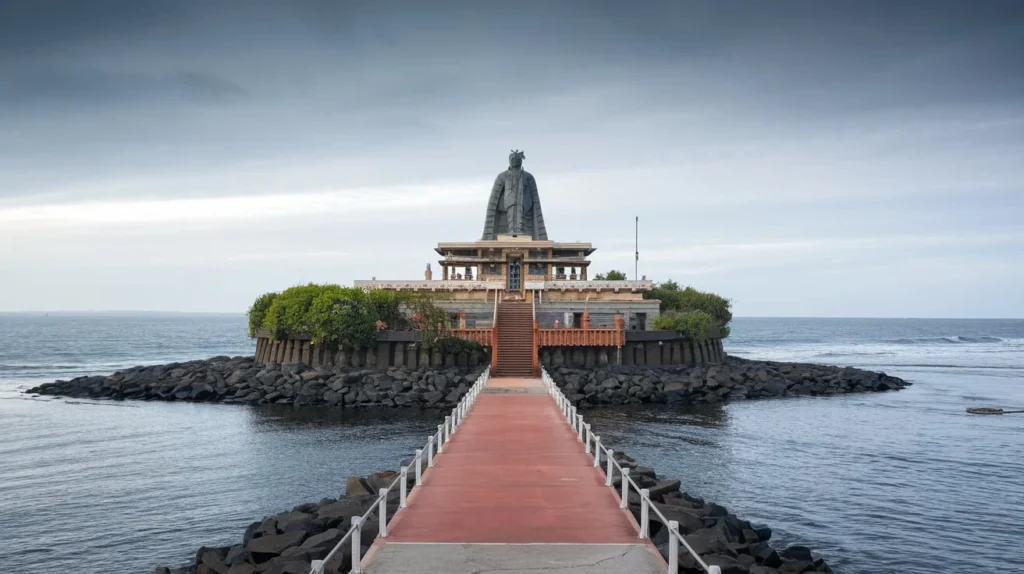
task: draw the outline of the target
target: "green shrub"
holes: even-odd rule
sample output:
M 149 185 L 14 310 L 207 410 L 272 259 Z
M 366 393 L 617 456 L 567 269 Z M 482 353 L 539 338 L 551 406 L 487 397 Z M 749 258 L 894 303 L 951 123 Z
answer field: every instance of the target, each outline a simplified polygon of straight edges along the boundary
M 284 339 L 292 335 L 312 333 L 312 318 L 310 312 L 313 301 L 322 291 L 323 285 L 309 284 L 302 286 L 297 286 L 286 289 L 275 297 L 264 318 L 263 327 L 269 330 L 274 339 Z
M 309 311 L 309 334 L 313 343 L 337 342 L 347 347 L 366 348 L 376 341 L 376 317 L 368 296 L 363 290 L 356 288 L 345 288 L 335 285 L 324 285 L 313 301 Z
M 670 310 L 656 318 L 653 325 L 656 330 L 672 330 L 680 332 L 683 336 L 690 340 L 699 341 L 705 340 L 710 332 L 716 325 L 715 319 L 711 314 L 701 311 L 682 312 L 674 310 Z
M 697 312 L 702 312 L 712 317 L 714 326 L 723 328 L 723 336 L 727 336 L 729 331 L 727 327 L 732 320 L 731 301 L 716 294 L 702 291 L 689 287 L 681 289 L 676 282 L 669 280 L 656 285 L 654 289 L 644 292 L 644 299 L 656 299 L 661 301 L 660 308 L 663 315 L 673 311 L 683 314 Z
M 278 294 L 274 292 L 270 292 L 262 295 L 255 300 L 248 312 L 248 331 L 249 337 L 256 337 L 257 331 L 263 327 L 264 320 L 268 310 L 271 306 Z
M 366 299 L 371 309 L 374 321 L 379 320 L 386 324 L 388 329 L 397 330 L 403 330 L 411 327 L 411 323 L 402 310 L 402 306 L 410 297 L 398 292 L 379 289 L 370 291 L 366 295 Z
M 594 279 L 597 280 L 606 280 L 610 281 L 615 280 L 627 280 L 627 277 L 625 273 L 617 270 L 611 270 L 606 273 L 602 274 L 597 274 Z
M 484 347 L 480 343 L 473 341 L 468 341 L 457 337 L 449 336 L 442 336 L 435 339 L 429 347 L 443 354 L 450 354 L 457 355 L 464 352 L 470 354 L 475 352 L 484 353 Z
M 415 327 L 421 331 L 421 342 L 428 348 L 433 348 L 438 340 L 445 337 L 445 333 L 451 326 L 451 318 L 449 312 L 434 303 L 434 297 L 428 294 L 420 294 L 410 297 L 405 303 L 412 312 L 412 316 L 415 320 Z

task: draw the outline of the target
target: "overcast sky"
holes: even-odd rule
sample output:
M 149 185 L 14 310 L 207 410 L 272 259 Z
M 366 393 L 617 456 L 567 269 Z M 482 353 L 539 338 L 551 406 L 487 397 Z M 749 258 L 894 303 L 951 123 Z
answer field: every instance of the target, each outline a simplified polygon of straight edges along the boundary
M 526 150 L 525 168 L 536 176 L 550 238 L 595 243 L 593 270 L 633 269 L 633 217 L 640 217 L 640 273 L 656 280 L 672 279 L 730 297 L 739 316 L 1024 317 L 1024 3 L 1015 1 L 685 2 L 193 2 L 8 0 L 0 4 L 0 311 L 43 310 L 243 311 L 259 293 L 309 281 L 348 284 L 360 278 L 420 279 L 436 242 L 479 239 L 490 186 L 512 147 Z

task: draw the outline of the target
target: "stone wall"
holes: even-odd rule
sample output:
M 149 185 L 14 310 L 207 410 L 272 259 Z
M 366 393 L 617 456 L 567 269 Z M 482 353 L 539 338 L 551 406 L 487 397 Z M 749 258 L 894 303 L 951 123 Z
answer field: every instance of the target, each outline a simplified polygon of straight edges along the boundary
M 266 337 L 258 337 L 255 357 L 256 363 L 302 363 L 312 366 L 384 369 L 391 367 L 456 366 L 477 366 L 489 364 L 489 351 L 486 345 L 484 353 L 453 355 L 447 355 L 426 349 L 420 344 L 420 333 L 413 331 L 385 331 L 378 334 L 378 341 L 375 347 L 361 350 L 340 348 L 337 344 L 312 344 L 307 337 L 276 341 Z M 630 366 L 656 366 L 718 364 L 726 357 L 721 338 L 713 338 L 700 342 L 689 341 L 670 331 L 626 331 L 626 345 L 620 349 L 612 347 L 542 347 L 539 352 L 541 364 L 550 367 L 570 366 L 579 368 L 620 364 Z
M 620 364 L 627 366 L 654 366 L 721 364 L 726 356 L 721 339 L 710 339 L 700 342 L 688 341 L 673 333 L 659 332 L 635 332 L 629 331 L 627 335 L 625 346 L 620 349 L 612 347 L 540 347 L 540 363 L 546 367 L 565 367 L 585 368 Z
M 489 356 L 486 351 L 482 353 L 443 354 L 435 350 L 428 350 L 419 343 L 420 333 L 412 331 L 379 332 L 376 346 L 366 349 L 345 349 L 336 344 L 312 344 L 308 338 L 298 338 L 276 341 L 266 337 L 258 337 L 255 359 L 258 364 L 275 364 L 302 363 L 315 367 L 341 367 L 381 369 L 392 367 L 403 367 L 414 368 L 429 366 L 468 366 L 472 367 L 489 364 Z

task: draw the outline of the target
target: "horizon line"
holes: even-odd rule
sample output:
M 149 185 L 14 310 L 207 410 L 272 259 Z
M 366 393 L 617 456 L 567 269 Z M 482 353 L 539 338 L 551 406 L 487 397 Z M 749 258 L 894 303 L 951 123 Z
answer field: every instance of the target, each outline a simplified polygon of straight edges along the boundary
M 0 310 L 0 315 L 45 315 L 50 314 L 67 316 L 72 315 L 170 315 L 193 316 L 246 316 L 248 311 L 184 311 L 162 310 L 48 310 L 6 311 Z M 1024 320 L 1024 317 L 978 317 L 956 316 L 935 317 L 887 316 L 841 316 L 777 315 L 737 315 L 732 319 L 841 319 L 864 320 L 881 319 L 904 320 Z

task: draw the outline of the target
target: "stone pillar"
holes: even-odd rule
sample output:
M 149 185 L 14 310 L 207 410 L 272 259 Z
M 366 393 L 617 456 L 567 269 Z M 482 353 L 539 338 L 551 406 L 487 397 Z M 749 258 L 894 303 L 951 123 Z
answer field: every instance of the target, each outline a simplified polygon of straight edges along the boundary
M 646 364 L 649 366 L 661 366 L 661 345 L 656 341 L 645 343 L 646 359 Z
M 431 267 L 429 263 L 427 263 L 425 271 L 425 280 L 427 281 L 431 281 L 432 279 L 432 272 Z
M 377 341 L 376 360 L 375 368 L 383 370 L 390 366 L 391 362 L 390 344 L 385 341 Z

